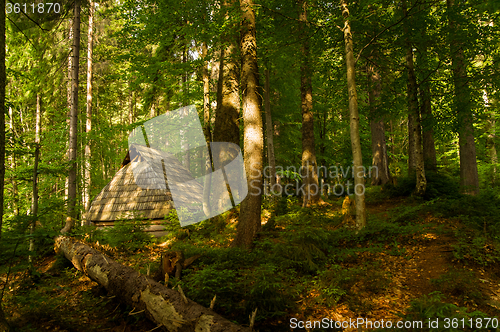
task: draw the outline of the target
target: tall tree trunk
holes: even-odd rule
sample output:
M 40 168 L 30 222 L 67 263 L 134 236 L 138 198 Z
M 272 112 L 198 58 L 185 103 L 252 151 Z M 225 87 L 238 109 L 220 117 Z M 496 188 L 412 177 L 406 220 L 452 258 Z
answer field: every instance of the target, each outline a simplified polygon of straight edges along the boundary
M 420 87 L 422 127 L 423 149 L 424 166 L 426 170 L 433 171 L 437 171 L 437 161 L 434 137 L 434 118 L 431 105 L 431 96 L 429 78 L 425 77 L 428 73 L 428 63 L 427 48 L 425 44 L 420 47 L 419 52 L 420 56 L 419 59 L 420 65 L 424 71 L 424 80 L 420 83 Z
M 16 178 L 13 174 L 10 180 L 12 185 L 13 195 L 13 205 L 14 215 L 17 216 L 19 215 L 19 199 L 17 182 Z M 15 130 L 13 116 L 13 112 L 12 107 L 9 107 L 9 119 L 10 117 L 9 125 L 11 132 L 13 136 L 17 136 Z M 16 156 L 15 152 L 13 150 L 10 160 L 10 162 L 13 173 L 15 173 L 17 167 Z M 14 141 L 11 143 L 14 144 Z
M 6 42 L 5 33 L 5 25 L 6 15 L 4 9 L 6 4 L 4 0 L 0 0 L 0 8 L 2 8 L 0 15 L 0 109 L 5 111 L 5 100 L 6 78 L 5 55 Z M 3 221 L 4 201 L 4 189 L 5 167 L 5 115 L 0 116 L 0 241 L 1 239 Z M 9 332 L 9 326 L 6 321 L 2 306 L 2 298 L 0 298 L 0 332 Z
M 223 93 L 223 89 L 224 69 L 223 71 L 224 65 L 224 48 L 221 48 L 220 52 L 220 56 L 218 70 L 217 88 L 216 97 L 216 111 L 215 118 L 217 117 L 218 113 L 222 106 Z
M 353 170 L 355 182 L 354 192 L 355 190 L 356 214 L 356 226 L 359 231 L 366 226 L 365 196 L 364 177 L 364 169 L 362 161 L 362 156 L 359 129 L 359 123 L 358 104 L 355 80 L 355 61 L 353 51 L 353 42 L 349 19 L 349 13 L 347 0 L 342 0 L 342 15 L 344 19 L 344 34 L 347 72 L 347 80 L 349 100 L 350 124 L 350 130 L 351 144 L 353 156 Z
M 497 173 L 497 168 L 498 158 L 495 140 L 496 140 L 496 113 L 495 115 L 496 100 L 489 97 L 485 89 L 483 98 L 487 107 L 491 109 L 487 112 L 486 129 L 487 134 L 486 143 L 486 147 L 488 151 L 490 159 L 490 163 L 492 164 L 492 172 L 491 176 L 493 185 L 496 185 Z
M 418 16 L 422 22 L 422 26 L 416 47 L 417 47 L 417 69 L 420 76 L 419 90 L 421 103 L 420 104 L 421 123 L 423 146 L 423 157 L 425 170 L 433 171 L 437 171 L 437 161 L 434 137 L 434 118 L 431 105 L 430 78 L 432 73 L 429 67 L 428 45 L 431 41 L 427 34 L 428 14 L 429 16 L 428 10 L 424 4 L 421 3 L 417 5 L 418 11 Z
M 320 165 L 318 173 L 318 181 L 320 190 L 322 194 L 327 195 L 329 194 L 329 185 L 325 186 L 326 180 L 328 176 L 328 171 L 327 171 L 325 155 L 326 149 L 326 145 L 325 143 L 327 135 L 327 129 L 326 122 L 327 124 L 328 113 L 326 109 L 324 109 L 322 117 L 320 120 L 320 140 L 319 149 L 321 157 L 320 161 Z M 326 186 L 328 192 L 322 192 Z
M 237 57 L 237 45 L 235 36 L 230 36 L 228 45 L 225 50 L 220 53 L 224 55 L 219 70 L 222 71 L 221 90 L 221 103 L 217 105 L 213 137 L 213 142 L 230 142 L 240 146 L 239 127 L 239 121 L 238 121 L 240 110 L 239 85 L 239 71 Z M 232 5 L 224 1 L 224 6 L 228 7 Z
M 74 33 L 74 19 L 70 18 L 68 22 L 69 22 L 68 33 L 68 40 L 71 41 L 70 50 L 68 57 L 68 74 L 67 79 L 68 77 L 67 92 L 67 111 L 68 109 L 66 121 L 68 128 L 70 127 L 70 118 L 72 99 L 72 85 L 73 61 L 74 53 L 73 55 Z M 67 202 L 69 198 L 69 174 L 65 179 L 65 191 L 64 198 Z M 69 148 L 69 138 L 66 145 L 66 157 L 69 161 L 70 146 Z
M 190 170 L 190 160 L 189 141 L 186 137 L 186 131 L 182 130 L 180 131 L 181 139 L 181 145 L 183 152 L 183 166 L 188 170 Z M 188 106 L 189 102 L 189 96 L 187 74 L 185 71 L 182 75 L 182 102 L 183 106 Z M 184 42 L 183 49 L 182 62 L 184 66 L 187 62 L 188 50 L 184 37 L 183 38 Z
M 34 165 L 33 169 L 32 200 L 31 212 L 33 220 L 32 218 L 30 225 L 30 235 L 29 248 L 30 253 L 29 258 L 29 262 L 32 263 L 32 256 L 35 249 L 35 244 L 33 236 L 36 227 L 36 223 L 38 215 L 38 169 L 40 149 L 40 139 L 41 117 L 41 99 L 40 94 L 37 94 L 36 108 L 35 121 L 35 144 Z
M 414 113 L 409 113 L 408 116 L 407 124 L 408 134 L 408 176 L 414 176 L 416 172 L 416 167 L 415 134 L 415 117 Z
M 262 176 L 263 158 L 263 139 L 261 105 L 259 100 L 258 87 L 257 47 L 256 34 L 256 26 L 254 6 L 253 0 L 240 0 L 240 4 L 242 13 L 242 33 L 241 42 L 242 72 L 241 79 L 243 95 L 244 146 L 245 168 L 248 185 L 248 194 L 241 204 L 240 216 L 237 226 L 237 232 L 233 245 L 249 248 L 255 236 L 261 229 Z
M 372 167 L 370 176 L 372 185 L 384 185 L 392 180 L 390 175 L 384 124 L 384 118 L 379 113 L 378 107 L 381 90 L 381 80 L 378 71 L 370 64 L 367 69 L 368 73 L 370 86 L 369 89 L 368 96 L 371 120 L 370 121 L 372 148 Z M 371 60 L 376 61 L 376 56 Z
M 84 178 L 85 182 L 84 187 L 84 217 L 90 206 L 91 171 L 91 165 L 90 161 L 91 157 L 91 144 L 89 137 L 92 127 L 92 99 L 93 63 L 93 36 L 94 2 L 91 0 L 89 6 L 89 16 L 88 39 L 87 69 L 87 94 L 86 117 L 86 131 L 87 135 L 84 156 L 85 169 L 84 174 Z M 84 222 L 86 225 L 90 225 L 90 221 L 85 219 Z
M 208 65 L 208 61 L 204 60 L 203 65 L 202 75 L 203 81 L 203 116 L 204 120 L 203 129 L 205 138 L 207 143 L 208 155 L 205 159 L 205 174 L 209 174 L 213 171 L 212 166 L 210 143 L 212 141 L 211 137 L 210 118 L 210 87 Z M 206 216 L 211 215 L 210 196 L 211 189 L 210 182 L 210 176 L 206 176 L 204 181 L 203 202 L 203 209 Z M 203 41 L 202 48 L 202 56 L 205 60 L 208 54 L 208 50 L 207 43 Z
M 413 146 L 415 162 L 416 182 L 415 194 L 420 196 L 424 195 L 426 189 L 427 183 L 425 175 L 424 162 L 422 147 L 422 140 L 420 120 L 420 114 L 418 104 L 418 93 L 413 58 L 413 51 L 408 28 L 409 23 L 406 19 L 404 23 L 404 32 L 406 36 L 406 62 L 408 74 L 408 100 L 409 124 L 411 119 L 414 122 L 410 132 L 413 132 Z M 403 15 L 407 17 L 406 0 L 402 0 Z M 411 147 L 411 141 L 409 145 Z
M 270 91 L 269 74 L 269 70 L 267 67 L 265 70 L 265 77 L 264 102 L 266 121 L 266 134 L 267 146 L 268 162 L 270 169 L 269 175 L 270 179 L 270 184 L 271 192 L 276 189 L 276 175 L 275 152 L 274 146 L 273 127 L 271 110 L 270 101 Z
M 454 105 L 455 111 L 459 124 L 460 179 L 461 190 L 464 194 L 477 195 L 479 192 L 479 181 L 476 156 L 476 150 L 474 138 L 472 104 L 470 89 L 468 82 L 467 65 L 464 53 L 464 44 L 456 32 L 461 29 L 460 25 L 456 20 L 459 10 L 454 0 L 447 0 L 450 30 L 450 44 L 455 92 Z
M 307 0 L 298 0 L 299 12 L 299 35 L 302 39 L 301 48 L 301 54 L 302 58 L 301 65 L 301 102 L 302 124 L 302 155 L 301 159 L 302 165 L 301 174 L 303 182 L 303 208 L 319 202 L 321 198 L 321 192 L 318 181 L 316 154 L 315 151 L 313 110 L 311 71 L 309 64 L 310 57 L 309 52 L 309 43 L 307 33 L 307 9 L 308 7 Z
M 238 52 L 237 35 L 233 33 L 228 36 L 223 38 L 227 43 L 227 47 L 220 53 L 225 56 L 221 60 L 220 75 L 222 75 L 221 86 L 221 103 L 217 105 L 217 111 L 216 109 L 213 137 L 213 142 L 229 142 L 240 146 L 239 119 L 240 108 Z M 225 165 L 235 158 L 236 149 L 219 149 L 219 156 L 213 156 L 214 164 L 217 160 L 220 165 L 213 165 L 216 171 L 220 166 Z M 236 0 L 223 1 L 223 9 L 227 11 L 228 16 L 231 8 L 237 4 Z M 218 186 L 214 188 L 213 196 L 221 198 L 226 197 L 220 192 L 229 189 Z M 213 206 L 220 210 L 225 210 L 224 204 L 224 200 L 221 199 L 217 202 L 213 202 Z
M 79 72 L 80 35 L 80 0 L 75 0 L 74 8 L 73 31 L 74 36 L 73 41 L 72 82 L 71 105 L 69 135 L 69 158 L 70 166 L 68 180 L 68 204 L 66 225 L 61 232 L 68 232 L 72 229 L 76 215 L 77 180 L 76 182 L 77 172 L 77 167 L 76 163 L 77 155 L 77 135 L 78 98 Z
M 203 126 L 206 141 L 209 142 L 211 141 L 210 117 L 210 86 L 208 65 L 208 61 L 205 60 L 203 65 L 202 75 L 203 83 L 203 104 L 204 124 L 204 128 Z M 208 54 L 208 50 L 207 43 L 203 41 L 202 48 L 202 57 L 205 59 Z
M 421 98 L 422 102 L 421 106 L 422 124 L 423 150 L 424 166 L 426 170 L 433 171 L 437 171 L 437 160 L 435 144 L 434 137 L 434 117 L 432 112 L 431 101 L 430 88 L 429 84 L 423 82 L 421 89 Z
M 5 57 L 6 42 L 5 33 L 5 25 L 6 15 L 4 10 L 0 10 L 0 15 L 0 109 L 4 111 L 5 107 L 6 74 Z M 3 113 L 0 117 L 0 241 L 1 239 L 3 221 L 4 201 L 4 189 L 5 167 L 5 117 Z M 5 0 L 0 0 L 0 7 L 5 9 Z M 2 328 L 2 319 L 3 315 L 0 315 L 0 331 Z M 4 314 L 1 309 L 1 298 L 0 301 L 0 314 Z
M 395 143 L 395 137 L 393 121 L 392 118 L 389 122 L 390 127 L 390 131 L 389 140 L 391 143 L 391 154 L 394 156 L 396 154 Z M 394 178 L 393 181 L 394 183 Z

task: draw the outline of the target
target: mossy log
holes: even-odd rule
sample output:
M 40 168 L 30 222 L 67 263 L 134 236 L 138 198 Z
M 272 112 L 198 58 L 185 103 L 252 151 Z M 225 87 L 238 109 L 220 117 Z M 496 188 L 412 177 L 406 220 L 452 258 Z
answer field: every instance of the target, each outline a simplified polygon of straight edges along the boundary
M 135 312 L 143 311 L 147 317 L 156 323 L 165 327 L 168 331 L 179 332 L 205 332 L 232 331 L 251 332 L 249 328 L 239 326 L 208 309 L 186 298 L 180 293 L 166 287 L 143 275 L 131 268 L 120 264 L 91 247 L 66 236 L 58 236 L 55 241 L 56 252 L 64 255 L 78 269 L 105 288 L 110 294 L 114 295 L 121 301 L 133 307 Z

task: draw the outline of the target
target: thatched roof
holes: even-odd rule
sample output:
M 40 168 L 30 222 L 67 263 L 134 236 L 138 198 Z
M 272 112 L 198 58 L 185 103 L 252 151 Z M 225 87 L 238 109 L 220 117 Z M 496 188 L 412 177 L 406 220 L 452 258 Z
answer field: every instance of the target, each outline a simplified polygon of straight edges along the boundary
M 190 172 L 172 155 L 164 152 L 138 145 L 132 145 L 122 167 L 108 184 L 102 190 L 93 201 L 87 213 L 87 220 L 95 222 L 137 218 L 152 219 L 164 219 L 174 207 L 171 193 L 168 187 L 168 179 L 163 169 L 165 167 L 169 167 L 170 179 L 178 183 L 189 181 L 189 186 L 179 198 L 176 194 L 176 202 L 189 201 L 202 202 L 202 196 L 203 190 L 202 185 L 195 181 Z

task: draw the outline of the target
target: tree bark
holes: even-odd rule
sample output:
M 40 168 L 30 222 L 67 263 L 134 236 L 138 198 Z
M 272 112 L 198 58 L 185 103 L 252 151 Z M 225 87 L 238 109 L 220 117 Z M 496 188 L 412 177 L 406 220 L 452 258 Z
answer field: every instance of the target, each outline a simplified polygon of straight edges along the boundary
M 208 65 L 208 61 L 204 60 L 202 73 L 203 77 L 203 109 L 204 121 L 203 128 L 204 134 L 207 144 L 208 154 L 205 159 L 205 174 L 209 174 L 213 171 L 212 166 L 212 160 L 211 155 L 210 142 L 212 141 L 210 123 L 210 87 Z M 204 181 L 203 202 L 203 207 L 205 215 L 211 215 L 210 196 L 211 189 L 210 182 L 210 177 L 206 176 Z M 202 55 L 205 60 L 208 54 L 208 50 L 207 43 L 203 41 L 202 48 Z
M 0 109 L 5 111 L 5 100 L 6 80 L 5 51 L 6 47 L 5 26 L 6 15 L 4 10 L 2 9 L 0 15 Z M 1 239 L 1 233 L 3 222 L 4 200 L 4 189 L 5 167 L 5 120 L 4 111 L 2 111 L 0 118 L 0 241 Z M 0 6 L 5 9 L 5 0 L 0 0 Z M 1 310 L 1 298 L 0 300 L 0 312 Z M 0 321 L 0 327 L 1 325 L 1 319 Z
M 423 145 L 423 157 L 425 170 L 433 171 L 437 171 L 437 161 L 434 137 L 434 128 L 435 120 L 432 112 L 431 99 L 430 79 L 432 72 L 429 66 L 428 45 L 431 41 L 427 34 L 427 26 L 429 10 L 422 2 L 416 6 L 418 10 L 417 15 L 422 23 L 422 27 L 420 31 L 420 36 L 415 43 L 416 43 L 417 53 L 417 72 L 419 75 L 419 90 L 421 103 L 420 104 L 421 125 Z
M 70 51 L 68 57 L 68 73 L 67 96 L 67 109 L 68 109 L 66 122 L 69 129 L 70 126 L 70 118 L 72 99 L 72 90 L 73 56 L 74 56 L 73 51 L 74 35 L 73 31 L 74 23 L 74 19 L 70 18 L 69 20 L 68 35 L 68 40 L 72 43 L 70 46 Z M 69 195 L 69 173 L 65 180 L 65 191 L 64 197 L 65 201 L 68 201 Z M 70 147 L 69 146 L 69 138 L 66 147 L 66 156 L 69 160 Z
M 17 182 L 16 178 L 13 174 L 10 179 L 12 185 L 13 197 L 13 203 L 12 201 L 14 211 L 14 215 L 17 216 L 19 215 L 19 199 Z M 12 107 L 9 107 L 9 119 L 10 117 L 9 126 L 13 136 L 16 137 L 16 133 L 14 125 L 13 114 L 13 112 Z M 12 152 L 10 160 L 10 163 L 13 173 L 15 173 L 17 166 L 16 157 L 16 153 Z M 14 144 L 13 141 L 12 144 Z
M 416 162 L 415 139 L 415 116 L 413 113 L 409 113 L 408 116 L 407 124 L 408 134 L 408 176 L 414 176 L 416 172 Z
M 434 137 L 434 117 L 432 111 L 431 103 L 430 88 L 428 84 L 422 83 L 421 94 L 422 106 L 421 104 L 422 126 L 423 146 L 423 150 L 424 166 L 426 170 L 433 171 L 437 171 L 437 160 L 435 144 Z
M 318 181 L 316 153 L 315 150 L 313 108 L 311 73 L 309 62 L 310 58 L 309 51 L 309 43 L 306 31 L 307 23 L 307 0 L 298 0 L 299 12 L 299 35 L 302 39 L 301 48 L 301 54 L 302 58 L 301 67 L 301 102 L 302 124 L 302 153 L 301 160 L 302 164 L 301 173 L 303 184 L 303 208 L 320 202 L 321 198 L 321 192 Z
M 84 156 L 85 169 L 84 174 L 84 180 L 85 182 L 83 191 L 84 193 L 84 212 L 88 211 L 90 207 L 90 198 L 91 176 L 91 166 L 90 162 L 91 156 L 91 148 L 89 134 L 92 128 L 92 97 L 93 65 L 93 31 L 94 23 L 93 25 L 94 13 L 94 2 L 91 0 L 89 6 L 89 16 L 88 39 L 87 69 L 87 94 L 86 117 L 86 131 L 87 135 Z M 90 221 L 85 219 L 83 223 L 89 226 Z M 82 215 L 85 216 L 85 213 Z
M 218 102 L 215 118 L 213 137 L 213 142 L 229 142 L 240 146 L 239 119 L 240 107 L 239 84 L 239 68 L 237 35 L 232 32 L 228 36 L 224 36 L 223 39 L 226 43 L 226 48 L 221 51 L 220 72 L 219 79 L 220 83 L 220 105 Z M 214 165 L 215 170 L 227 164 L 236 157 L 236 149 L 220 149 L 218 156 L 212 156 L 214 161 L 219 161 L 218 165 Z M 229 12 L 231 8 L 237 4 L 236 0 L 225 0 L 223 3 L 223 9 L 227 11 L 226 18 L 230 21 Z M 213 196 L 221 198 L 225 196 L 219 191 L 230 190 L 220 186 L 216 186 L 213 190 Z M 217 202 L 213 202 L 212 205 L 221 210 L 225 210 L 224 203 L 222 199 Z M 231 28 L 236 30 L 237 26 Z
M 203 83 L 203 104 L 204 124 L 203 131 L 204 129 L 205 138 L 207 142 L 211 141 L 210 116 L 210 85 L 209 78 L 208 61 L 204 60 L 203 65 L 202 75 Z M 208 54 L 208 50 L 207 43 L 203 41 L 202 48 L 202 57 L 205 59 Z
M 217 106 L 214 128 L 213 139 L 214 142 L 230 142 L 240 146 L 239 127 L 239 121 L 238 121 L 240 110 L 239 85 L 239 71 L 237 59 L 237 48 L 236 37 L 233 35 L 228 38 L 228 45 L 221 53 L 221 66 L 218 70 L 222 71 L 221 96 L 221 104 Z M 233 6 L 234 0 L 232 2 L 224 1 L 224 7 Z
M 144 310 L 145 315 L 157 324 L 162 325 L 169 331 L 181 332 L 202 331 L 212 332 L 221 331 L 246 331 L 250 332 L 250 329 L 238 326 L 210 310 L 182 296 L 179 292 L 168 288 L 141 274 L 129 267 L 121 265 L 98 251 L 82 243 L 77 242 L 69 237 L 59 236 L 55 242 L 55 250 L 66 257 L 79 270 L 103 287 L 111 294 L 138 311 Z
M 427 184 L 425 173 L 422 145 L 422 140 L 420 120 L 420 114 L 418 104 L 418 93 L 413 58 L 413 51 L 409 33 L 408 22 L 407 20 L 403 23 L 404 32 L 406 36 L 406 61 L 408 76 L 408 83 L 407 87 L 408 91 L 408 101 L 409 123 L 414 122 L 411 129 L 409 125 L 409 134 L 413 132 L 413 145 L 416 179 L 416 183 L 415 194 L 419 196 L 424 195 Z M 406 0 L 402 0 L 403 15 L 407 17 Z M 410 141 L 409 146 L 412 146 Z
M 216 103 L 216 111 L 215 118 L 217 118 L 217 115 L 222 106 L 223 83 L 224 75 L 224 56 L 225 56 L 224 52 L 224 48 L 221 48 L 220 53 L 219 51 L 220 56 L 218 69 L 217 82 Z M 215 128 L 215 124 L 214 122 L 214 126 Z
M 4 0 L 0 0 L 0 8 L 2 8 L 0 15 L 0 109 L 5 111 L 5 100 L 6 78 L 5 55 L 6 44 L 5 31 L 5 25 L 6 15 L 4 9 L 6 4 Z M 0 240 L 1 242 L 2 231 L 4 204 L 4 190 L 5 168 L 5 115 L 0 116 Z M 7 332 L 10 330 L 2 308 L 2 298 L 0 298 L 0 332 Z
M 447 0 L 450 30 L 450 44 L 455 92 L 454 105 L 455 111 L 459 124 L 459 144 L 460 166 L 460 184 L 461 190 L 464 194 L 475 195 L 479 194 L 479 183 L 473 125 L 474 121 L 472 112 L 470 88 L 468 84 L 467 64 L 464 54 L 464 45 L 457 35 L 456 31 L 460 30 L 460 26 L 456 19 L 457 4 L 456 6 L 453 0 Z
M 269 74 L 269 70 L 270 69 L 266 68 L 265 73 L 265 85 L 264 94 L 265 104 L 264 102 L 266 121 L 266 134 L 267 144 L 268 162 L 270 169 L 269 175 L 270 179 L 270 186 L 271 192 L 276 189 L 276 174 L 275 153 L 274 144 L 273 129 L 272 116 L 270 102 L 270 91 Z
M 73 45 L 72 74 L 70 122 L 69 131 L 69 153 L 68 158 L 70 165 L 68 180 L 68 204 L 66 224 L 62 231 L 67 232 L 71 231 L 76 217 L 76 208 L 77 186 L 76 178 L 77 176 L 77 167 L 76 163 L 77 157 L 77 139 L 78 123 L 77 119 L 78 113 L 78 96 L 79 74 L 80 33 L 80 0 L 75 0 L 74 8 L 73 31 Z
M 181 147 L 183 151 L 183 159 L 182 163 L 184 167 L 189 171 L 191 166 L 189 146 L 189 141 L 186 137 L 188 133 L 184 130 L 180 130 L 181 142 Z M 189 92 L 187 72 L 184 72 L 181 79 L 182 83 L 182 106 L 188 106 L 189 102 Z M 184 37 L 182 37 L 183 44 L 182 62 L 184 66 L 187 62 L 188 48 Z
M 484 94 L 485 103 L 488 108 L 492 108 L 487 112 L 486 129 L 487 134 L 486 143 L 486 148 L 488 152 L 490 158 L 490 162 L 493 166 L 491 176 L 493 185 L 496 185 L 498 156 L 495 142 L 496 138 L 496 113 L 495 115 L 496 100 L 491 97 L 490 99 L 485 89 Z
M 344 19 L 344 34 L 347 72 L 347 80 L 349 100 L 350 124 L 350 130 L 351 144 L 353 156 L 353 169 L 355 184 L 356 220 L 356 227 L 359 231 L 366 226 L 365 194 L 364 181 L 364 169 L 362 161 L 362 157 L 359 130 L 359 123 L 358 104 L 355 80 L 355 61 L 353 51 L 353 42 L 349 19 L 349 13 L 347 0 L 342 0 L 342 15 Z
M 237 232 L 233 245 L 248 248 L 251 246 L 254 237 L 261 228 L 262 179 L 263 155 L 263 132 L 261 106 L 258 91 L 257 41 L 256 40 L 256 26 L 254 6 L 253 0 L 240 0 L 240 4 L 242 15 L 242 36 L 241 40 L 242 72 L 241 79 L 243 95 L 244 146 L 244 157 L 245 169 L 248 186 L 248 194 L 241 204 L 239 221 L 237 225 Z
M 36 228 L 36 224 L 38 213 L 38 169 L 40 149 L 40 139 L 41 117 L 41 98 L 40 94 L 37 94 L 36 108 L 35 121 L 35 142 L 34 165 L 33 169 L 32 200 L 31 212 L 33 218 L 30 224 L 30 233 L 32 236 Z M 29 262 L 32 263 L 32 255 L 35 250 L 35 242 L 33 237 L 30 237 L 29 246 L 30 255 L 29 256 Z
M 378 105 L 381 91 L 381 80 L 378 72 L 372 65 L 368 65 L 368 73 L 370 86 L 368 96 L 371 120 L 370 122 L 372 145 L 372 167 L 370 176 L 371 180 L 371 185 L 384 185 L 391 181 L 391 175 L 389 169 L 389 164 L 387 152 L 387 148 L 385 135 L 384 120 L 383 116 L 379 115 Z M 374 57 L 372 60 L 377 61 Z
M 431 105 L 431 96 L 429 78 L 425 78 L 420 84 L 421 110 L 421 114 L 423 146 L 423 152 L 424 166 L 426 170 L 435 171 L 437 170 L 437 161 L 434 137 L 434 118 Z M 427 74 L 428 69 L 427 48 L 424 44 L 419 50 L 421 66 L 425 70 L 423 74 Z

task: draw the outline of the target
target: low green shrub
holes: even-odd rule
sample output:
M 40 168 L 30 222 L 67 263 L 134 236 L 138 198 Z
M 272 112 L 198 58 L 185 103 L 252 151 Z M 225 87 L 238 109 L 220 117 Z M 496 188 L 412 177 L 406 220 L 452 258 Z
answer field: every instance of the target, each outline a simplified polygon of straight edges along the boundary
M 414 322 L 418 321 L 422 321 L 422 326 L 418 328 L 405 328 L 405 331 L 462 331 L 472 329 L 474 331 L 478 330 L 485 331 L 494 331 L 497 329 L 491 328 L 485 328 L 487 320 L 485 319 L 487 315 L 480 311 L 467 312 L 467 308 L 463 307 L 459 307 L 453 304 L 443 302 L 444 295 L 439 292 L 434 292 L 420 298 L 413 300 L 410 307 L 405 315 L 400 316 L 406 321 L 410 321 Z
M 275 245 L 272 261 L 286 269 L 291 268 L 299 272 L 308 274 L 315 273 L 327 260 L 327 254 L 333 247 L 330 240 L 330 232 L 312 227 L 306 226 L 300 227 L 291 227 L 283 234 L 284 242 Z
M 440 197 L 445 197 L 456 198 L 460 197 L 459 183 L 457 179 L 448 175 L 443 172 L 438 172 L 426 171 L 426 176 L 427 184 L 426 191 L 423 197 L 426 201 Z M 395 186 L 389 183 L 384 188 L 384 192 L 386 192 L 388 196 L 393 197 L 409 196 L 414 192 L 416 184 L 416 176 L 407 176 L 398 179 L 398 184 Z
M 104 230 L 96 234 L 95 239 L 102 244 L 108 244 L 112 247 L 114 247 L 119 250 L 132 252 L 141 248 L 152 241 L 152 236 L 144 232 L 145 227 L 150 224 L 146 221 L 138 220 L 129 220 L 125 221 L 116 221 L 113 227 Z
M 245 295 L 245 311 L 248 316 L 257 307 L 259 319 L 265 319 L 285 315 L 287 309 L 295 307 L 295 303 L 294 298 L 290 291 L 290 289 L 284 286 L 283 277 L 280 273 L 278 267 L 273 264 L 263 264 L 252 270 L 250 275 L 247 275 L 245 289 L 248 289 Z
M 344 268 L 338 265 L 334 265 L 329 269 L 320 273 L 316 279 L 315 284 L 320 293 L 319 301 L 329 306 L 331 306 L 339 302 L 346 302 L 353 311 L 360 313 L 364 313 L 370 311 L 373 305 L 367 298 L 367 294 L 379 294 L 387 289 L 391 281 L 386 272 L 381 270 L 377 269 L 377 264 L 370 264 L 370 266 L 364 265 L 353 268 Z
M 204 268 L 188 274 L 183 277 L 181 284 L 184 291 L 187 297 L 207 307 L 209 307 L 212 300 L 215 295 L 217 296 L 216 302 L 216 306 L 223 309 L 227 312 L 238 310 L 238 303 L 241 301 L 243 289 L 234 281 L 241 278 L 239 271 L 228 269 L 221 269 L 220 266 L 215 265 L 213 266 L 205 266 Z
M 451 270 L 439 277 L 431 280 L 431 283 L 437 286 L 445 294 L 458 297 L 464 304 L 471 301 L 478 302 L 484 299 L 484 296 L 477 286 L 479 282 L 475 275 L 472 271 L 454 269 Z
M 498 264 L 500 261 L 500 245 L 497 243 L 490 240 L 483 236 L 479 235 L 477 231 L 464 232 L 456 231 L 456 235 L 459 243 L 452 245 L 454 258 L 458 260 L 476 264 L 482 266 L 490 266 Z

